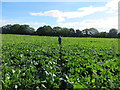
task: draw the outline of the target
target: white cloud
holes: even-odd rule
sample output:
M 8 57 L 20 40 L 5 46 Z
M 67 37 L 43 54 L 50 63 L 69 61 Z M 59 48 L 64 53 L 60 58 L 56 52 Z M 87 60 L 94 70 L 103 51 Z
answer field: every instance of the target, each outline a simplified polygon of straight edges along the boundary
M 96 12 L 102 12 L 107 10 L 107 8 L 103 7 L 95 7 L 91 6 L 89 7 L 85 7 L 77 9 L 80 11 L 84 11 L 83 12 L 85 15 L 84 16 L 92 14 Z
M 119 0 L 112 0 L 105 5 L 105 6 L 108 10 L 107 9 L 107 13 L 114 13 L 114 14 L 118 12 L 118 4 Z
M 116 28 L 117 30 L 118 24 L 117 22 L 113 22 L 118 20 L 118 17 L 109 17 L 105 19 L 100 19 L 94 20 L 90 19 L 88 20 L 84 20 L 80 22 L 74 22 L 62 23 L 58 23 L 59 26 L 64 27 L 73 28 L 82 30 L 88 28 L 92 28 L 93 27 L 97 29 L 101 32 L 102 31 L 108 31 L 112 28 Z
M 13 21 L 5 20 L 0 20 L 0 26 L 3 26 L 7 24 L 14 24 L 14 22 Z
M 38 16 L 48 16 L 57 17 L 61 17 L 62 12 L 58 10 L 51 10 L 49 11 L 42 12 L 36 13 L 30 13 L 31 15 Z
M 51 10 L 42 12 L 34 13 L 30 13 L 30 15 L 39 16 L 48 16 L 57 18 L 56 22 L 58 22 L 58 25 L 62 27 L 65 27 L 78 29 L 82 30 L 86 28 L 90 28 L 92 27 L 96 28 L 100 31 L 109 31 L 109 29 L 113 28 L 117 28 L 118 26 L 118 21 L 117 23 L 118 19 L 117 17 L 118 9 L 118 1 L 120 0 L 112 0 L 108 2 L 103 6 L 98 7 L 90 6 L 86 7 L 78 8 L 78 10 L 70 12 L 65 12 L 57 10 Z M 109 17 L 102 19 L 95 19 L 97 20 L 90 19 L 84 20 L 80 22 L 65 22 L 67 18 L 79 18 L 89 15 L 96 13 L 96 12 L 100 12 L 107 13 L 109 15 L 113 15 L 116 17 Z M 28 22 L 22 23 L 16 22 L 13 20 L 0 20 L 0 26 L 2 26 L 8 24 L 17 24 L 15 23 L 23 24 L 27 24 L 32 26 L 33 27 L 37 27 L 41 26 L 46 25 L 46 23 L 40 22 Z
M 1 22 L 0 26 L 2 26 L 8 24 L 18 24 L 16 23 L 21 24 L 26 24 L 34 26 L 39 26 L 37 25 L 43 26 L 41 25 L 46 25 L 46 23 L 42 22 L 19 22 L 8 20 L 0 20 L 0 24 Z
M 65 21 L 65 18 L 76 18 L 85 17 L 83 16 L 89 15 L 97 11 L 98 10 L 92 10 L 93 7 L 87 7 L 85 10 L 73 12 L 62 12 L 58 10 L 52 10 L 43 12 L 35 13 L 30 13 L 30 15 L 39 16 L 46 16 L 57 17 L 58 18 L 57 22 L 61 22 Z M 91 8 L 89 9 L 87 11 L 87 8 Z M 84 9 L 83 7 L 82 9 Z
M 23 24 L 27 24 L 33 26 L 41 26 L 46 25 L 46 23 L 38 22 L 27 22 L 25 23 L 21 23 Z
M 6 23 L 8 21 L 6 20 L 0 20 L 0 23 Z
M 79 18 L 89 15 L 93 14 L 97 12 L 101 12 L 108 13 L 117 14 L 117 11 L 118 7 L 117 9 L 118 5 L 118 1 L 120 0 L 112 0 L 109 2 L 107 2 L 105 6 L 98 7 L 94 7 L 92 6 L 86 7 L 78 8 L 78 10 L 73 12 L 74 11 L 70 12 L 64 12 L 57 10 L 53 10 L 42 12 L 34 13 L 30 13 L 30 15 L 39 16 L 46 16 L 57 17 L 58 18 L 57 22 L 61 22 L 65 21 L 66 18 Z
M 57 22 L 61 22 L 65 21 L 65 19 L 61 17 L 59 17 L 57 21 Z
M 64 12 L 57 10 L 52 10 L 43 12 L 35 13 L 30 13 L 30 15 L 39 16 L 46 16 L 57 17 L 58 18 L 57 22 L 60 22 L 65 21 L 65 18 L 78 18 L 86 16 L 94 13 L 99 11 L 103 11 L 106 10 L 102 7 L 96 7 L 98 8 L 90 7 L 86 7 L 84 8 L 79 8 L 78 11 L 72 12 Z

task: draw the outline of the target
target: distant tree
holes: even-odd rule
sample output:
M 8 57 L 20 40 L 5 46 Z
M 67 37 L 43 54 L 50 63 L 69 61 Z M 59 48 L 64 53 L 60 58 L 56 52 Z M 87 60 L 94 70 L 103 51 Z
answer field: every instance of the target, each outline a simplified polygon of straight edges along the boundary
M 45 31 L 45 35 L 48 36 L 52 35 L 52 31 L 53 31 L 51 27 L 52 26 L 45 26 L 47 25 L 43 26 L 43 30 Z
M 37 35 L 44 35 L 45 31 L 44 31 L 43 27 L 39 27 L 36 32 Z
M 67 28 L 62 28 L 61 33 L 62 36 L 69 36 L 70 32 L 71 31 Z
M 102 38 L 106 38 L 107 36 L 107 32 L 100 32 L 99 36 Z
M 11 33 L 14 34 L 20 34 L 19 29 L 21 25 L 17 24 L 15 24 L 11 26 Z
M 117 34 L 117 29 L 112 28 L 112 29 L 109 30 L 109 33 L 105 32 L 100 32 L 95 28 L 89 28 L 89 29 L 87 28 L 81 31 L 79 29 L 75 30 L 72 28 L 64 28 L 66 27 L 62 28 L 58 26 L 57 27 L 53 27 L 52 29 L 52 27 L 48 25 L 49 26 L 43 25 L 45 26 L 39 27 L 35 32 L 34 28 L 30 27 L 29 25 L 25 25 L 15 24 L 13 25 L 10 24 L 0 27 L 0 33 L 5 34 L 26 34 L 33 35 L 34 33 L 34 35 L 38 34 L 36 35 L 51 36 L 60 36 L 58 35 L 69 37 L 98 37 L 109 38 L 107 37 L 112 38 L 120 38 L 120 32 L 118 33 Z
M 82 37 L 83 35 L 82 31 L 81 31 L 78 29 L 77 28 L 75 36 L 78 37 Z
M 0 34 L 2 34 L 2 27 L 0 27 Z
M 39 27 L 36 32 L 38 35 L 49 36 L 53 34 L 53 28 L 52 30 L 51 26 L 48 26 L 44 25 L 43 27 Z
M 54 27 L 53 29 L 55 37 L 56 36 L 62 35 L 62 28 L 57 26 L 58 27 Z
M 98 30 L 94 28 L 90 28 L 88 31 L 88 34 L 93 37 L 98 37 L 99 35 L 99 31 Z
M 71 36 L 74 37 L 75 35 L 75 30 L 72 28 L 70 28 L 69 31 L 69 35 L 67 36 Z
M 31 27 L 29 27 L 29 34 L 35 34 L 35 29 Z
M 2 30 L 1 28 L 2 32 L 2 34 L 12 34 L 11 31 L 11 26 L 13 25 L 10 24 L 8 25 L 2 26 Z
M 34 29 L 34 28 L 28 26 L 30 25 L 21 25 L 18 30 L 17 29 L 18 34 L 33 34 L 35 32 Z
M 89 29 L 86 29 L 82 30 L 82 32 L 86 38 L 88 35 L 89 37 L 88 33 Z
M 111 29 L 110 28 L 108 35 L 108 37 L 113 38 L 117 37 L 117 29 L 113 29 L 115 28 Z
M 117 35 L 118 38 L 120 38 L 120 31 Z
M 28 26 L 30 25 L 23 25 L 15 24 L 13 25 L 6 25 L 2 27 L 2 33 L 5 34 L 33 34 L 35 32 L 34 29 L 34 28 Z
M 82 32 L 84 35 L 85 36 L 92 36 L 96 37 L 100 35 L 99 34 L 98 30 L 94 28 L 89 28 L 91 29 L 86 29 L 82 30 Z

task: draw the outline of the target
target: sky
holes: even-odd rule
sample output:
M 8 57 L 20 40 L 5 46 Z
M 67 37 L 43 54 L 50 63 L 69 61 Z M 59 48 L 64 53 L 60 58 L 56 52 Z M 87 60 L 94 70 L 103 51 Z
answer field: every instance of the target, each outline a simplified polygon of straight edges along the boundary
M 82 30 L 88 28 L 94 28 L 98 29 L 98 31 L 102 32 L 106 31 L 107 33 L 111 28 L 115 28 L 118 29 L 118 1 L 120 0 L 107 0 L 96 2 L 89 1 L 82 2 L 84 1 L 76 2 L 67 2 L 69 1 L 63 2 L 34 2 L 16 2 L 13 0 L 11 0 L 11 2 L 8 0 L 4 0 L 1 4 L 0 2 L 0 6 L 2 6 L 2 18 L 0 18 L 0 26 L 3 26 L 9 24 L 27 24 L 36 29 L 41 26 L 48 25 L 49 25 L 52 27 L 58 26 L 63 27 L 72 28 Z

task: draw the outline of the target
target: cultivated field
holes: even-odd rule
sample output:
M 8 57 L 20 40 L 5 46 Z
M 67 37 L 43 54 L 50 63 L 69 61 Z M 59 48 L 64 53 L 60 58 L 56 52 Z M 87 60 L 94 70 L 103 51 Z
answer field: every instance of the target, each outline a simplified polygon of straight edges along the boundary
M 83 88 L 107 88 L 105 89 L 114 88 L 119 88 L 120 90 L 120 62 L 119 60 L 120 54 L 118 50 L 118 41 L 117 39 L 99 38 L 78 38 L 66 37 L 62 37 L 62 44 L 61 46 L 58 44 L 57 37 L 34 36 L 24 35 L 4 35 L 3 33 L 2 38 L 2 84 L 3 89 L 21 89 L 25 90 L 40 89 L 65 88 L 74 88 L 78 89 Z

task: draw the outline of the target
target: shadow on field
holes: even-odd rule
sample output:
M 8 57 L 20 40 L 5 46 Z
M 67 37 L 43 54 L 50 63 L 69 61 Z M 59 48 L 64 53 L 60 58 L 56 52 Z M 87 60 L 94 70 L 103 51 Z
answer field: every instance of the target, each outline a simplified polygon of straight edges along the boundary
M 73 90 L 73 85 L 70 83 L 68 81 L 65 75 L 69 75 L 68 74 L 69 67 L 68 69 L 67 64 L 68 63 L 63 57 L 63 52 L 62 54 L 63 49 L 62 51 L 62 45 L 61 44 L 59 45 L 60 49 L 59 54 L 58 67 L 59 65 L 61 72 L 60 70 L 61 74 L 60 72 L 60 79 L 61 77 L 60 83 L 59 90 L 67 90 L 65 89 Z

